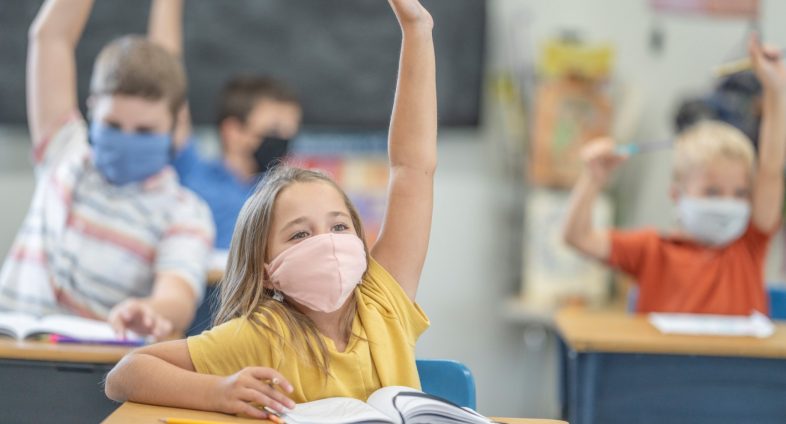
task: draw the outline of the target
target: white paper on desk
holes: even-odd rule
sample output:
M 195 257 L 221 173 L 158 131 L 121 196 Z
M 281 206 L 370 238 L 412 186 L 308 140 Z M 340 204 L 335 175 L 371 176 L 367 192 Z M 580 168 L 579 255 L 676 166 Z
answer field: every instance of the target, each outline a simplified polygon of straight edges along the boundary
M 770 337 L 775 331 L 774 325 L 768 317 L 758 312 L 755 312 L 749 316 L 734 316 L 699 314 L 653 313 L 649 315 L 649 320 L 661 333 L 670 334 L 727 336 L 750 336 L 760 338 Z

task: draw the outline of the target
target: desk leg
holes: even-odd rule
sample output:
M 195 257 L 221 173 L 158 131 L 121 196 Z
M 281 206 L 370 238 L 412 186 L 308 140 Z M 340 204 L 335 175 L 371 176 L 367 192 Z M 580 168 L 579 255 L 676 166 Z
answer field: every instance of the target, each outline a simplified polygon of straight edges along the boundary
M 564 362 L 566 371 L 562 381 L 563 387 L 561 392 L 566 393 L 567 408 L 563 410 L 564 417 L 572 424 L 595 424 L 595 408 L 598 371 L 601 365 L 602 358 L 597 354 L 577 352 L 569 348 L 565 348 L 566 355 Z

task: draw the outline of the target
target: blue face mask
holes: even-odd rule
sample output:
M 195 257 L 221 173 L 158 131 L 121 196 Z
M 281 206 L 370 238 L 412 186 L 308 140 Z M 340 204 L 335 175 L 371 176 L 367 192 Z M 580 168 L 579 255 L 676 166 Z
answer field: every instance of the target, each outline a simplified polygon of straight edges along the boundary
M 92 155 L 94 164 L 103 176 L 112 184 L 119 185 L 142 181 L 160 171 L 169 163 L 170 159 L 172 142 L 170 134 L 129 134 L 98 122 L 91 122 L 90 131 L 90 139 L 93 149 Z

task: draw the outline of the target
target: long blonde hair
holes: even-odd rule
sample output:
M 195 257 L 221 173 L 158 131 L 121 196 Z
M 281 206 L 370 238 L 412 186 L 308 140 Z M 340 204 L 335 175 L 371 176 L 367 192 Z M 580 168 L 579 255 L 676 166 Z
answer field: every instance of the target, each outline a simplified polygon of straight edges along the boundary
M 219 306 L 214 321 L 215 326 L 237 318 L 248 319 L 280 342 L 274 345 L 282 347 L 288 345 L 303 359 L 316 364 L 326 377 L 329 373 L 329 358 L 326 346 L 314 322 L 287 302 L 273 299 L 273 290 L 265 286 L 265 264 L 275 201 L 283 190 L 294 183 L 325 182 L 335 188 L 342 196 L 357 234 L 361 239 L 368 254 L 359 214 L 344 191 L 328 176 L 320 172 L 282 165 L 270 170 L 241 210 L 233 235 L 230 247 L 226 274 L 219 286 Z M 352 324 L 357 308 L 357 300 L 353 295 L 342 322 L 342 334 L 352 338 Z M 290 334 L 285 336 L 267 323 L 274 322 L 274 315 L 280 318 Z M 260 319 L 257 312 L 265 319 Z

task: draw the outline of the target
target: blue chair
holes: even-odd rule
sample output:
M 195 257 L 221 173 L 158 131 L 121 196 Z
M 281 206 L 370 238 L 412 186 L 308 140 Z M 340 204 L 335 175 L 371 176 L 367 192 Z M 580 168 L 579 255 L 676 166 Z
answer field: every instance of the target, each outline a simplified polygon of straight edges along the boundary
M 468 368 L 464 365 L 458 362 L 449 360 L 429 360 L 419 359 L 416 363 L 421 382 L 422 390 L 426 393 L 446 399 L 460 406 L 476 409 L 476 395 L 474 377 Z
M 770 315 L 773 320 L 786 320 L 786 288 L 782 287 L 769 287 L 768 290 L 770 310 Z

